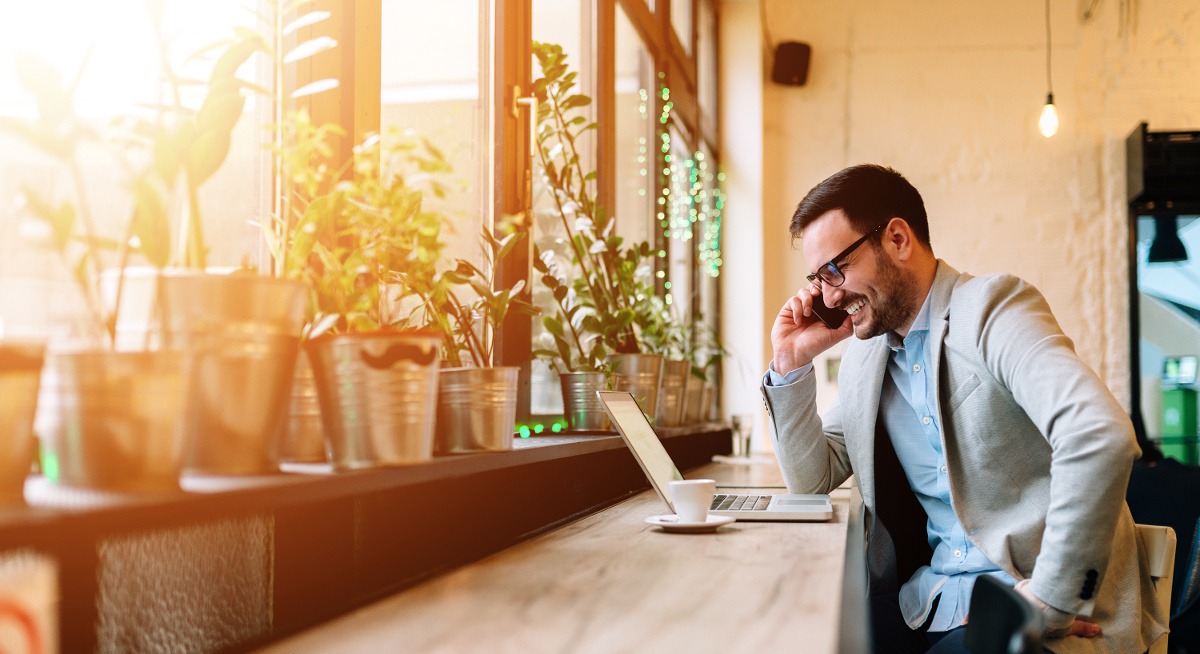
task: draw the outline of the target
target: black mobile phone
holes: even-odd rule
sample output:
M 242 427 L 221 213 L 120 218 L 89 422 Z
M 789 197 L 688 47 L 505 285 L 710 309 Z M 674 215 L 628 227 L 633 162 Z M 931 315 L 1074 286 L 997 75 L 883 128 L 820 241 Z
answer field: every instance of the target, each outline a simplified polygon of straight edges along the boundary
M 840 327 L 848 315 L 846 311 L 839 309 L 827 307 L 824 303 L 822 295 L 813 296 L 812 311 L 819 319 L 831 329 L 836 329 Z

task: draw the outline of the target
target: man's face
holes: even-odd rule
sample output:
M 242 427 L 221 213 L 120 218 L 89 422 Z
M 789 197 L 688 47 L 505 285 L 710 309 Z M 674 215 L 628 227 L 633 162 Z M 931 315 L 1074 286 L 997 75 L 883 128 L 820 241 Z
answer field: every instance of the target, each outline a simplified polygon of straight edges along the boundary
M 917 281 L 914 273 L 901 267 L 892 257 L 885 245 L 881 247 L 873 237 L 845 257 L 835 263 L 845 276 L 845 282 L 836 287 L 819 282 L 825 304 L 850 312 L 855 335 L 860 339 L 867 339 L 889 332 L 907 328 L 917 311 L 916 300 Z M 805 229 L 802 241 L 804 254 L 811 270 L 815 270 L 833 258 L 863 235 L 852 229 L 844 212 L 839 209 L 825 213 Z

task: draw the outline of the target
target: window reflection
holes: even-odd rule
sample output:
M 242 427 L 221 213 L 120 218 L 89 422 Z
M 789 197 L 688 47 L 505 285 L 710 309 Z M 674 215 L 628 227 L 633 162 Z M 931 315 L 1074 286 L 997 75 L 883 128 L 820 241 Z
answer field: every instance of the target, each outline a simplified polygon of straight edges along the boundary
M 385 137 L 393 130 L 414 131 L 442 151 L 453 168 L 447 197 L 426 199 L 453 220 L 447 235 L 446 259 L 464 258 L 480 263 L 478 236 L 482 227 L 490 222 L 488 165 L 490 137 L 484 108 L 479 98 L 486 96 L 484 71 L 489 70 L 489 44 L 480 40 L 489 30 L 480 25 L 487 17 L 486 3 L 479 0 L 444 0 L 434 3 L 411 0 L 382 0 L 380 128 Z
M 1182 379 L 1177 371 L 1171 369 L 1171 364 L 1185 357 L 1200 355 L 1200 222 L 1195 215 L 1159 219 L 1141 215 L 1137 219 L 1137 273 L 1140 338 L 1139 348 L 1141 408 L 1146 435 L 1162 445 L 1165 455 L 1190 462 L 1195 459 L 1197 432 L 1196 379 Z M 1152 246 L 1159 237 L 1159 227 L 1166 229 L 1174 228 L 1186 251 L 1187 260 L 1175 262 L 1152 262 Z
M 624 11 L 618 5 L 616 15 L 615 63 L 616 183 L 616 215 L 618 219 L 618 231 L 628 243 L 646 241 L 655 243 L 655 208 L 659 155 L 656 149 L 654 113 L 656 104 L 653 97 L 655 82 L 653 59 Z

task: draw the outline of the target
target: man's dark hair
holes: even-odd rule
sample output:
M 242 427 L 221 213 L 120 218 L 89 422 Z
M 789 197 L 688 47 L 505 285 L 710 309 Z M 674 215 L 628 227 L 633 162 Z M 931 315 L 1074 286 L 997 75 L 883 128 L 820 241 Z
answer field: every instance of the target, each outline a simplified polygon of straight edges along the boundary
M 800 238 L 805 228 L 828 211 L 840 209 L 846 213 L 853 228 L 863 234 L 884 225 L 893 217 L 902 218 L 908 223 L 920 243 L 931 249 L 927 216 L 922 199 L 917 189 L 898 172 L 888 167 L 872 164 L 864 164 L 843 169 L 821 182 L 811 190 L 799 204 L 791 220 L 790 229 L 793 238 Z

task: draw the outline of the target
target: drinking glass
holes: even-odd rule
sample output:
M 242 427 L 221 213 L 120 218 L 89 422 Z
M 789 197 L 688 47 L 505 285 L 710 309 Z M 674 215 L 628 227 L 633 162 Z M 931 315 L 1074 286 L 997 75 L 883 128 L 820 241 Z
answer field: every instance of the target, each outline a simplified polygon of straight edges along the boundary
M 751 414 L 736 414 L 731 416 L 731 425 L 733 444 L 732 450 L 734 456 L 743 457 L 750 457 L 751 437 L 753 432 L 754 422 L 754 416 Z

